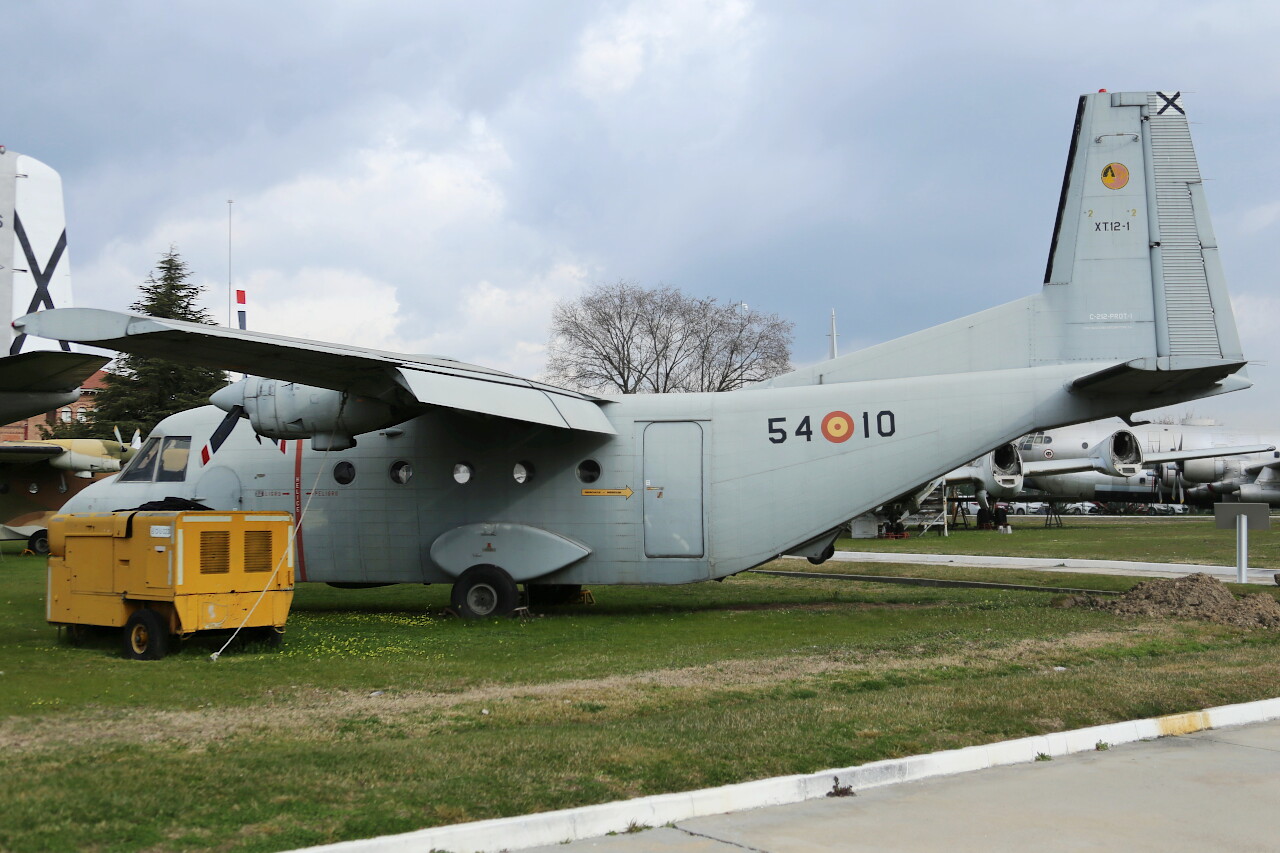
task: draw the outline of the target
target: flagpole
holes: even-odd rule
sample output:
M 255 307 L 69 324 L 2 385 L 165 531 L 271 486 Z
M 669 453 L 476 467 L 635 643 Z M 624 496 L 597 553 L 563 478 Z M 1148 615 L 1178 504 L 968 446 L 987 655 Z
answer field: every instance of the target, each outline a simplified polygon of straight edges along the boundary
M 232 210 L 233 200 L 227 199 L 228 206 L 227 255 L 228 311 L 227 327 L 234 328 L 234 291 L 232 287 Z

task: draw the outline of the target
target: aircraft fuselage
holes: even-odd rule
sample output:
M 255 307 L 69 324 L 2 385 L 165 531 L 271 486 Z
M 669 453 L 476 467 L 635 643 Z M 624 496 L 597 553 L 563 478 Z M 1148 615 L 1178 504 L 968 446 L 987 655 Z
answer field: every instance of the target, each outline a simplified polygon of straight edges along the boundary
M 204 463 L 208 440 L 225 416 L 213 406 L 182 413 L 163 421 L 151 438 L 191 436 L 183 471 L 131 483 L 133 468 L 87 490 L 66 506 L 68 512 L 113 510 L 168 496 L 190 497 L 216 509 L 287 510 L 301 516 L 300 577 L 307 580 L 360 583 L 450 581 L 470 563 L 499 565 L 517 580 L 547 583 L 683 583 L 722 577 L 762 563 L 834 531 L 842 522 L 897 495 L 904 481 L 923 482 L 1036 426 L 1081 420 L 1112 404 L 1072 395 L 1063 388 L 1081 365 L 710 394 L 625 396 L 603 404 L 616 436 L 552 428 L 439 408 L 392 428 L 361 436 L 357 448 L 317 453 L 306 440 L 261 440 L 241 421 Z M 539 530 L 582 549 L 580 556 L 554 556 L 562 542 L 539 539 Z M 440 544 L 460 528 L 475 534 L 442 553 Z

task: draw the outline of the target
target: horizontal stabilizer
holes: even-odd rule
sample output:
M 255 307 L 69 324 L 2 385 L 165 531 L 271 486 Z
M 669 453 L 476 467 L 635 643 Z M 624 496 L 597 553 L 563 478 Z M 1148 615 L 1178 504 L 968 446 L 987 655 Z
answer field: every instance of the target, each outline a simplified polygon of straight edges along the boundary
M 615 434 L 596 398 L 450 359 L 410 355 L 180 321 L 85 308 L 66 308 L 27 315 L 13 322 L 19 332 L 192 364 L 213 365 L 237 372 L 367 396 L 395 405 L 440 406 L 563 428 Z
M 107 357 L 57 351 L 34 351 L 0 358 L 0 392 L 45 393 L 73 391 L 81 387 L 84 381 L 109 361 Z
M 1219 392 L 1247 387 L 1251 384 L 1246 378 L 1232 375 L 1244 367 L 1246 362 L 1233 359 L 1221 359 L 1187 356 L 1139 358 L 1082 376 L 1071 383 L 1070 390 L 1085 396 L 1126 396 L 1135 398 L 1135 410 L 1147 407 L 1140 398 L 1148 396 L 1189 393 L 1193 397 L 1199 392 Z

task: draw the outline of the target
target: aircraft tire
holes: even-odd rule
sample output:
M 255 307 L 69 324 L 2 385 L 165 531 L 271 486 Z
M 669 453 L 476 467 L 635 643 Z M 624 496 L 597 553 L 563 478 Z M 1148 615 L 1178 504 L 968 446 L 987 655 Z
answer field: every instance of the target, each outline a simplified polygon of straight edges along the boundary
M 123 650 L 125 657 L 136 660 L 157 660 L 162 658 L 168 653 L 170 636 L 166 622 L 158 612 L 140 607 L 129 617 L 123 630 Z
M 835 552 L 834 544 L 829 544 L 818 557 L 808 557 L 807 561 L 814 565 L 820 565 L 831 559 Z
M 284 636 L 283 632 L 273 627 L 265 627 L 258 630 L 256 639 L 269 648 L 277 648 L 282 645 Z
M 505 570 L 493 565 L 481 564 L 467 569 L 453 585 L 451 595 L 452 608 L 461 618 L 478 619 L 511 614 L 518 604 L 519 592 L 517 584 Z
M 30 536 L 27 541 L 27 548 L 32 551 L 35 555 L 42 556 L 47 556 L 50 552 L 49 538 L 47 529 L 42 529 L 37 531 Z
M 528 606 L 555 606 L 568 604 L 580 598 L 582 590 L 581 584 L 545 584 L 525 583 Z

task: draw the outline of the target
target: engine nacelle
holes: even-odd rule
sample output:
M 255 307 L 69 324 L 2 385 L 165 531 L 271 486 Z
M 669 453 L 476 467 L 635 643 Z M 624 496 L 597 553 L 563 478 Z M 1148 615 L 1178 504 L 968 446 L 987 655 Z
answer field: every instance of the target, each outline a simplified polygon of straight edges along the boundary
M 1186 460 L 1180 464 L 1185 482 L 1193 483 L 1213 483 L 1231 479 L 1238 476 L 1242 473 L 1242 467 L 1239 462 L 1235 462 L 1219 457 L 1211 457 L 1200 459 Z
M 992 498 L 999 500 L 1011 500 L 1019 494 L 1023 487 L 1023 463 L 1017 447 L 1010 443 L 1001 446 L 983 457 L 978 463 L 980 487 Z
M 237 405 L 242 406 L 246 417 L 260 436 L 281 439 L 311 438 L 314 450 L 344 450 L 356 445 L 355 436 L 401 423 L 413 415 L 376 399 L 355 396 L 344 392 L 259 377 L 246 378 L 216 393 L 210 401 L 226 411 Z
M 1142 469 L 1144 458 L 1139 441 L 1133 433 L 1127 430 L 1118 430 L 1106 439 L 1098 443 L 1090 452 L 1090 458 L 1093 462 L 1095 469 L 1114 477 L 1133 477 Z
M 1254 483 L 1240 485 L 1239 490 L 1239 501 L 1249 503 L 1266 503 L 1273 506 L 1280 505 L 1280 485 L 1272 484 L 1265 485 Z

